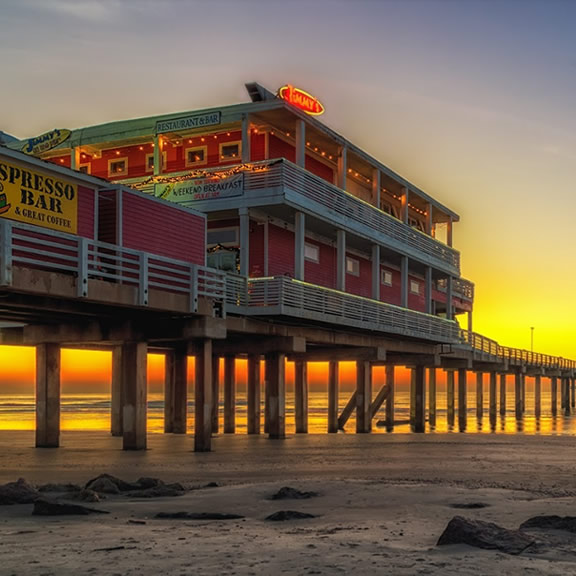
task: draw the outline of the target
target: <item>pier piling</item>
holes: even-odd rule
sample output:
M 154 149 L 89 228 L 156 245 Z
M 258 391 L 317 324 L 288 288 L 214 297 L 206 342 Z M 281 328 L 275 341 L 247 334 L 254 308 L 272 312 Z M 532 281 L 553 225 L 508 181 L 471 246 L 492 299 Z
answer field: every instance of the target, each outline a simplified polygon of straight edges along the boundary
M 36 345 L 36 447 L 59 447 L 60 425 L 60 376 L 61 354 L 59 345 L 50 343 Z

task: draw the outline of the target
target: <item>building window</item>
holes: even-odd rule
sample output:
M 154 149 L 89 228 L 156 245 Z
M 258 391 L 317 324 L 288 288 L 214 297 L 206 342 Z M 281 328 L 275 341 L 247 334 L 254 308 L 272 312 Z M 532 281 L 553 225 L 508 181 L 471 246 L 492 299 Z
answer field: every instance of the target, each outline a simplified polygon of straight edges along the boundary
M 219 146 L 219 156 L 221 161 L 239 161 L 241 158 L 241 142 L 239 141 L 237 142 L 231 142 L 221 143 Z
M 319 250 L 318 246 L 306 243 L 305 242 L 304 249 L 304 259 L 315 263 L 319 263 Z
M 346 257 L 346 271 L 347 273 L 355 276 L 359 276 L 360 274 L 360 265 L 359 260 L 350 257 Z
M 393 277 L 392 272 L 388 270 L 382 269 L 381 272 L 381 284 L 389 286 L 392 286 L 393 282 Z
M 207 146 L 200 146 L 202 147 L 187 148 L 185 151 L 185 165 L 188 167 L 192 166 L 203 165 L 207 163 Z
M 80 164 L 78 168 L 79 172 L 86 174 L 90 174 L 90 164 Z
M 116 158 L 108 161 L 108 177 L 128 176 L 128 158 Z
M 413 280 L 410 280 L 410 292 L 413 294 L 420 294 L 420 283 Z
M 225 246 L 238 246 L 238 227 L 231 227 L 229 228 L 225 228 L 209 229 L 207 232 L 207 244 L 210 246 L 218 245 Z
M 146 171 L 149 172 L 153 172 L 154 170 L 154 153 L 151 153 L 146 155 Z M 162 152 L 162 167 L 165 167 L 167 164 L 167 159 L 166 152 Z

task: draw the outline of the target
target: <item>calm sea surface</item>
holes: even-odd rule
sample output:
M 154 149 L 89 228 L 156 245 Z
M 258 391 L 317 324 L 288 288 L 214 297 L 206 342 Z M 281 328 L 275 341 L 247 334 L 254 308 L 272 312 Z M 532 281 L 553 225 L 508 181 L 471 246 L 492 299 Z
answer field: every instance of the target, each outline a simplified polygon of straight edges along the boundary
M 535 418 L 535 403 L 533 386 L 528 385 L 526 392 L 526 412 L 521 420 L 515 419 L 513 387 L 507 386 L 507 414 L 503 418 L 499 413 L 493 427 L 490 422 L 488 411 L 488 389 L 484 387 L 484 417 L 478 420 L 476 413 L 476 386 L 468 386 L 468 404 L 467 433 L 490 433 L 560 435 L 576 435 L 576 416 L 563 416 L 558 398 L 558 416 L 552 417 L 551 412 L 550 388 L 543 380 L 541 417 Z M 110 430 L 110 398 L 108 394 L 62 395 L 61 426 L 63 430 Z M 0 430 L 33 430 L 35 425 L 34 395 L 0 395 Z M 311 391 L 309 395 L 309 433 L 325 433 L 327 426 L 327 393 Z M 398 386 L 396 390 L 395 413 L 396 425 L 393 432 L 403 433 L 410 432 L 409 419 L 410 396 L 408 386 Z M 148 429 L 150 433 L 163 433 L 163 394 L 149 394 L 148 413 Z M 456 412 L 456 426 L 452 429 L 447 422 L 446 399 L 445 389 L 440 385 L 437 394 L 437 422 L 433 431 L 427 423 L 427 431 L 445 432 L 450 431 L 458 432 L 458 416 Z M 246 394 L 240 391 L 237 395 L 237 433 L 246 433 Z M 288 391 L 286 407 L 287 433 L 294 433 L 294 396 Z M 373 433 L 388 433 L 383 426 L 378 425 L 378 421 L 384 418 L 383 408 L 374 420 Z M 193 398 L 188 407 L 188 430 L 193 431 Z M 340 392 L 340 411 L 349 399 L 350 392 Z M 353 416 L 345 427 L 352 434 L 356 428 Z

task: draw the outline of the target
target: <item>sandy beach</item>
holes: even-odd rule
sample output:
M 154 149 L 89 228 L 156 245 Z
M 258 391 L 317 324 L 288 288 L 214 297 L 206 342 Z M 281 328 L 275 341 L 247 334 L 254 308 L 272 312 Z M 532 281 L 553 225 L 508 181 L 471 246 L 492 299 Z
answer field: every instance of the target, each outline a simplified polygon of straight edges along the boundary
M 542 515 L 576 516 L 575 439 L 568 437 L 457 435 L 325 435 L 293 436 L 279 442 L 264 437 L 222 436 L 215 438 L 213 453 L 194 454 L 192 436 L 151 435 L 147 452 L 122 453 L 120 440 L 101 433 L 63 433 L 61 449 L 34 449 L 31 432 L 1 432 L 0 483 L 12 482 L 21 477 L 36 485 L 52 482 L 82 484 L 104 472 L 132 482 L 143 476 L 181 483 L 188 489 L 183 496 L 167 498 L 131 498 L 113 494 L 98 502 L 84 505 L 108 511 L 107 515 L 32 517 L 32 503 L 0 507 L 1 574 L 34 576 L 92 574 L 100 575 L 301 574 L 444 574 L 576 574 L 576 537 L 565 532 L 552 546 L 529 548 L 518 556 L 463 545 L 435 546 L 448 521 L 456 515 L 492 522 L 513 530 L 530 517 Z M 154 518 L 158 512 L 233 513 L 244 517 L 236 520 L 190 520 Z M 283 485 L 319 494 L 306 500 L 270 500 Z M 316 517 L 275 523 L 265 519 L 281 509 L 309 513 Z M 482 508 L 460 509 L 471 504 L 482 504 Z

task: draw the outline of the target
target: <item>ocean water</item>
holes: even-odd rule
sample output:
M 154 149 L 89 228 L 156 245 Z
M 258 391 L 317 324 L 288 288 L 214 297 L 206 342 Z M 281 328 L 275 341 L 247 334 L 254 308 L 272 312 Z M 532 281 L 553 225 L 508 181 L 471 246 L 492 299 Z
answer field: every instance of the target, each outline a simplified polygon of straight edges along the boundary
M 541 415 L 537 418 L 535 414 L 535 400 L 533 386 L 528 385 L 526 391 L 526 411 L 521 419 L 516 419 L 514 412 L 515 399 L 512 386 L 507 385 L 507 413 L 504 417 L 498 413 L 495 421 L 490 423 L 488 407 L 488 389 L 484 387 L 484 413 L 481 419 L 476 418 L 476 387 L 469 385 L 466 433 L 488 433 L 559 435 L 576 435 L 576 415 L 563 416 L 558 397 L 558 414 L 552 417 L 550 390 L 543 380 L 541 400 Z M 61 404 L 61 430 L 110 430 L 110 394 L 85 394 L 79 395 L 63 394 Z M 35 426 L 35 400 L 33 395 L 12 395 L 0 395 L 0 430 L 33 430 Z M 410 394 L 408 386 L 397 386 L 395 394 L 395 426 L 393 432 L 389 432 L 377 422 L 384 419 L 384 406 L 373 421 L 373 433 L 405 433 L 410 432 Z M 309 391 L 309 433 L 318 434 L 327 433 L 327 393 Z M 426 432 L 460 432 L 456 409 L 455 426 L 451 427 L 447 420 L 446 398 L 445 387 L 440 385 L 437 392 L 437 421 L 433 429 L 427 421 Z M 162 434 L 164 425 L 164 403 L 162 394 L 152 393 L 148 397 L 148 432 Z M 246 434 L 246 393 L 240 390 L 237 394 L 236 429 L 238 434 Z M 294 394 L 288 391 L 286 401 L 286 433 L 294 433 Z M 188 409 L 188 430 L 192 433 L 194 425 L 194 410 L 193 399 L 190 394 Z M 339 398 L 340 411 L 345 407 L 351 393 L 341 391 Z M 353 414 L 345 428 L 346 433 L 355 433 L 355 419 Z M 223 409 L 221 404 L 220 409 L 221 428 L 223 424 Z

